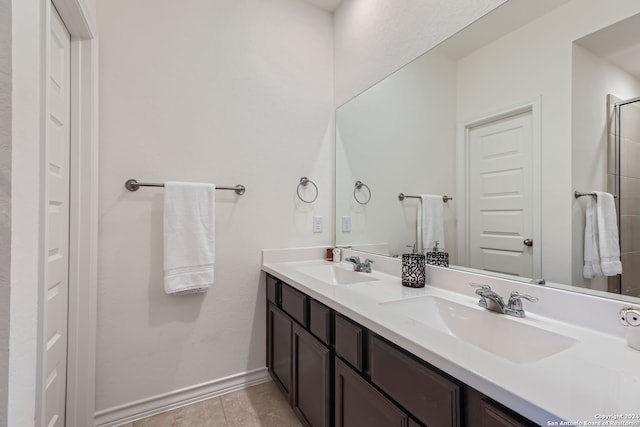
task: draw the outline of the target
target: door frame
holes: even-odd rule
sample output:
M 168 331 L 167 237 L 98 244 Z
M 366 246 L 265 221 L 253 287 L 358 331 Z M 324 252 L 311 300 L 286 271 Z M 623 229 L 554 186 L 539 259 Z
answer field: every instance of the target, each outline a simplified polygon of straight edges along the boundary
M 94 17 L 90 15 L 83 0 L 39 0 L 41 36 L 40 99 L 40 167 L 39 186 L 44 189 L 45 176 L 44 169 L 46 140 L 47 96 L 47 39 L 49 35 L 50 1 L 56 8 L 71 36 L 71 81 L 70 178 L 69 278 L 66 419 L 68 425 L 94 426 L 95 412 L 95 363 L 96 343 L 98 200 L 98 133 L 98 43 Z M 43 394 L 44 385 L 43 370 L 44 355 L 42 335 L 44 331 L 44 286 L 38 286 L 38 336 L 36 390 L 36 425 L 43 425 Z M 43 193 L 40 197 L 39 221 L 40 225 L 39 281 L 44 284 L 44 230 L 46 207 Z
M 532 125 L 532 147 L 533 213 L 533 229 L 532 238 L 534 242 L 533 251 L 533 279 L 542 278 L 541 223 L 541 96 L 537 97 L 470 119 L 460 121 L 457 126 L 456 139 L 456 166 L 457 220 L 457 232 L 458 262 L 462 265 L 469 265 L 470 255 L 470 215 L 469 211 L 470 201 L 468 190 L 469 186 L 470 148 L 470 133 L 473 128 L 516 115 L 524 113 L 531 113 Z

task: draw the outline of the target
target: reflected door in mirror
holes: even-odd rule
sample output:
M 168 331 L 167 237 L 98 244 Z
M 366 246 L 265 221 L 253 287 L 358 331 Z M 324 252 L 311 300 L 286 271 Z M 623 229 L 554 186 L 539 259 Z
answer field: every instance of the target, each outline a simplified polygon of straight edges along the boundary
M 529 278 L 535 276 L 533 268 L 533 250 L 526 243 L 532 235 L 533 229 L 532 200 L 533 191 L 532 120 L 532 112 L 528 111 L 486 122 L 469 130 L 469 205 L 470 233 L 469 238 L 470 266 L 479 269 L 515 275 Z

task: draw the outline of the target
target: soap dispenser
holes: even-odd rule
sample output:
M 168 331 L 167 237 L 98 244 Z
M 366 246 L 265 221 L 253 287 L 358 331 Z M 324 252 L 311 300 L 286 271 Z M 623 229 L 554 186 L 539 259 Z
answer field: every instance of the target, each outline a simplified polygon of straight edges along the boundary
M 402 254 L 402 269 L 401 280 L 403 286 L 412 287 L 416 288 L 425 286 L 425 255 L 417 253 L 416 243 L 406 246 L 412 248 L 412 253 L 408 254 L 409 253 Z
M 438 250 L 439 243 L 440 242 L 436 241 L 435 242 L 432 252 L 426 252 L 426 263 L 430 265 L 434 265 L 438 266 L 447 267 L 449 266 L 449 254 L 446 252 Z

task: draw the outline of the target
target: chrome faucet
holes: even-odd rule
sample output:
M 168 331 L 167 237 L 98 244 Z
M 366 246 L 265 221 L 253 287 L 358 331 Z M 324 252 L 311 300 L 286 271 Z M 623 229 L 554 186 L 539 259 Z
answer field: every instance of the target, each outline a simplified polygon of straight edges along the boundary
M 475 293 L 481 297 L 478 303 L 478 305 L 496 313 L 505 314 L 521 318 L 525 318 L 525 312 L 523 308 L 521 299 L 523 298 L 536 303 L 539 299 L 530 295 L 522 295 L 516 291 L 511 292 L 510 297 L 507 304 L 506 304 L 501 296 L 491 289 L 489 285 L 473 284 L 472 282 L 471 286 L 476 287 Z
M 369 259 L 365 259 L 362 263 L 359 257 L 355 256 L 351 256 L 351 257 L 345 259 L 345 261 L 350 262 L 354 265 L 354 270 L 359 272 L 370 273 L 372 272 L 371 264 L 375 262 Z

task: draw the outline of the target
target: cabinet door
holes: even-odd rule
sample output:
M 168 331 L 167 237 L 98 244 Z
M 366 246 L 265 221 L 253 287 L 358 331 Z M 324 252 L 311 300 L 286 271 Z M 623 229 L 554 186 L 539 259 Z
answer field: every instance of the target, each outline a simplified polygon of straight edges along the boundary
M 358 427 L 362 426 L 373 427 L 405 427 L 409 424 L 407 415 L 398 408 L 342 361 L 336 358 L 335 363 L 335 427 Z
M 329 349 L 298 324 L 294 324 L 293 329 L 293 388 L 292 405 L 297 414 L 303 418 L 311 427 L 324 427 L 330 425 L 331 394 L 330 371 L 331 354 Z
M 269 371 L 274 381 L 282 390 L 290 401 L 291 398 L 292 382 L 292 355 L 291 351 L 292 335 L 292 320 L 283 312 L 272 304 L 268 304 L 268 334 L 267 338 L 268 354 L 267 358 Z

